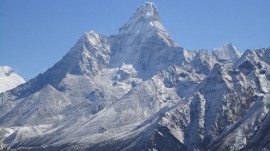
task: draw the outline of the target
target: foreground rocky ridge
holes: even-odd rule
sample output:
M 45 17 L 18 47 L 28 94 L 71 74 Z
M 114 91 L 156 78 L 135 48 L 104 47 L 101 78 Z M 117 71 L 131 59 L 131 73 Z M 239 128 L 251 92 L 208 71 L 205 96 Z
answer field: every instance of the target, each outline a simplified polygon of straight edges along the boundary
M 10 91 L 0 94 L 0 132 L 1 148 L 7 150 L 145 150 L 253 150 L 270 148 L 268 130 L 270 122 L 269 113 L 270 49 L 248 50 L 241 54 L 231 43 L 210 52 L 206 51 L 190 51 L 180 47 L 171 39 L 161 23 L 156 6 L 152 3 L 144 3 L 135 13 L 123 27 L 121 27 L 118 34 L 108 37 L 99 34 L 92 31 L 84 34 L 70 51 L 54 66 L 30 81 Z

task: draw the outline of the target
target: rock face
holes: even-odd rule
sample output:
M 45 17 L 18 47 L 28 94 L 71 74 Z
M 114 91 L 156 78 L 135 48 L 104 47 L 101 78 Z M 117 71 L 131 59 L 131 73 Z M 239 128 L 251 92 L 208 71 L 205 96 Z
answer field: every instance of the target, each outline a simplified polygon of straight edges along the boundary
M 10 67 L 6 66 L 0 66 L 0 93 L 12 89 L 21 84 L 25 82 L 23 78 L 16 74 Z
M 7 150 L 143 150 L 265 150 L 270 150 L 270 135 L 268 131 L 270 124 L 269 108 L 270 74 L 270 49 L 248 50 L 242 55 L 231 43 L 211 52 L 202 50 L 198 51 L 190 51 L 180 47 L 171 39 L 162 24 L 156 6 L 151 2 L 147 2 L 138 8 L 136 12 L 123 27 L 121 27 L 118 34 L 107 37 L 91 31 L 84 34 L 70 51 L 58 62 L 54 66 L 30 81 L 0 95 L 0 148 Z

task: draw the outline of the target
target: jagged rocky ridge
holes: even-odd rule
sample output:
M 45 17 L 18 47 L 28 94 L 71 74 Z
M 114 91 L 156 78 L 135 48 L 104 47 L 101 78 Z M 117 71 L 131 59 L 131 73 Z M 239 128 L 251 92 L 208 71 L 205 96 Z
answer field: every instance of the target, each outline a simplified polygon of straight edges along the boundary
M 270 150 L 270 135 L 268 130 L 270 123 L 269 109 L 270 49 L 248 50 L 241 54 L 231 43 L 213 51 L 190 51 L 178 46 L 170 37 L 161 23 L 156 6 L 151 1 L 141 6 L 123 27 L 121 27 L 118 34 L 107 37 L 91 31 L 84 34 L 70 51 L 57 63 L 50 69 L 24 84 L 10 91 L 0 94 L 0 148 L 6 150 L 242 150 Z

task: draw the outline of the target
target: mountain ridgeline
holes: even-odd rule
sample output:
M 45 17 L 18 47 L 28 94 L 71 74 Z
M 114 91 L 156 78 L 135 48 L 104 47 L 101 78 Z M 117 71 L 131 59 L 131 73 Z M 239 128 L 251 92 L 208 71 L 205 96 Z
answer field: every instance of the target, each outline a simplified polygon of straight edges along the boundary
M 270 114 L 269 110 L 270 102 L 270 51 L 268 47 L 256 50 L 246 50 L 243 54 L 234 46 L 230 43 L 222 47 L 207 51 L 203 50 L 195 51 L 190 51 L 177 45 L 170 37 L 162 24 L 155 3 L 147 2 L 138 8 L 132 17 L 119 30 L 118 34 L 107 37 L 93 31 L 84 33 L 75 45 L 61 60 L 45 72 L 25 83 L 9 91 L 0 94 L 0 148 L 4 150 L 68 150 L 136 150 L 140 151 L 155 150 L 163 151 L 196 150 L 270 150 Z

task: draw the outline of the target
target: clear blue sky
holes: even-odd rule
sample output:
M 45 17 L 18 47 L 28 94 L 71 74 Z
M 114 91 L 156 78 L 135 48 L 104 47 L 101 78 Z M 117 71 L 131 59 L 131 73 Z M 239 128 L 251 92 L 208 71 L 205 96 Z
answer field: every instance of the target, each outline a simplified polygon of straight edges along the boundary
M 27 80 L 34 77 L 39 73 L 43 72 L 63 57 L 75 43 L 84 32 L 92 30 L 107 36 L 117 33 L 119 27 L 123 25 L 139 6 L 146 1 L 141 0 L 0 0 L 0 65 L 8 65 Z M 205 48 L 209 49 L 220 46 L 226 43 L 231 42 L 243 51 L 248 48 L 261 48 L 270 46 L 270 0 L 165 0 L 161 0 L 157 1 L 153 0 L 157 6 L 161 17 L 161 21 L 173 39 L 181 46 L 190 50 Z

